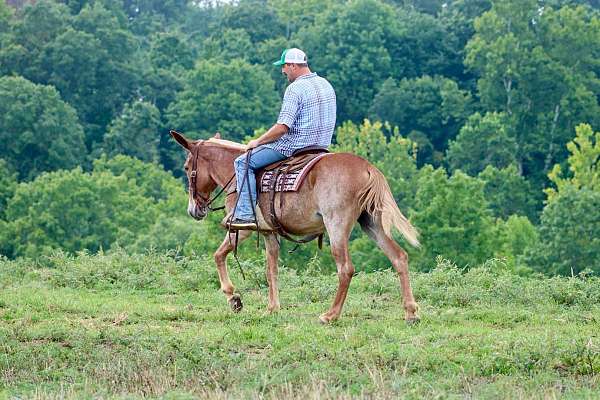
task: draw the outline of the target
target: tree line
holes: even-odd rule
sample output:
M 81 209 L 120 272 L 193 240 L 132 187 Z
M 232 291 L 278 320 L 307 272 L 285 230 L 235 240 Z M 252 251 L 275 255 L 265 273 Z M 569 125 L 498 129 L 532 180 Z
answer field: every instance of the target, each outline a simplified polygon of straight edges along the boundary
M 46 0 L 0 2 L 0 253 L 8 257 L 35 257 L 60 249 L 68 251 L 107 251 L 119 245 L 133 251 L 180 248 L 189 253 L 211 252 L 223 235 L 215 227 L 186 220 L 181 167 L 184 155 L 168 137 L 169 127 L 203 139 L 219 130 L 226 139 L 242 141 L 261 133 L 275 121 L 286 81 L 272 64 L 286 47 L 300 47 L 307 52 L 311 68 L 332 82 L 338 96 L 338 121 L 333 150 L 354 152 L 374 162 L 386 175 L 398 203 L 422 233 L 423 249 L 410 252 L 414 265 L 423 271 L 433 267 L 436 255 L 448 258 L 462 266 L 474 266 L 492 257 L 502 258 L 511 270 L 569 274 L 588 270 L 600 272 L 599 162 L 600 84 L 600 6 L 596 0 L 338 0 L 330 2 L 270 0 L 208 1 Z M 357 267 L 369 270 L 387 267 L 364 236 L 354 232 L 351 244 Z M 306 258 L 314 251 L 309 247 L 299 252 Z

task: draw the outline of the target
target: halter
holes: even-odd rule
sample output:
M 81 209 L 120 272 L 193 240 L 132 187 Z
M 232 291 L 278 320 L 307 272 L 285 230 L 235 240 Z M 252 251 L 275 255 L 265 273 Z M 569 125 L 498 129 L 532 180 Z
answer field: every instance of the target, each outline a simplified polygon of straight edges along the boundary
M 197 164 L 199 156 L 199 148 L 193 148 L 192 152 L 192 169 L 190 173 L 189 186 L 189 190 L 198 208 L 206 208 L 211 211 L 217 211 L 225 208 L 225 206 L 216 207 L 216 208 L 211 207 L 211 205 L 226 189 L 230 184 L 235 176 L 235 173 L 213 198 L 205 197 L 201 194 L 196 191 Z

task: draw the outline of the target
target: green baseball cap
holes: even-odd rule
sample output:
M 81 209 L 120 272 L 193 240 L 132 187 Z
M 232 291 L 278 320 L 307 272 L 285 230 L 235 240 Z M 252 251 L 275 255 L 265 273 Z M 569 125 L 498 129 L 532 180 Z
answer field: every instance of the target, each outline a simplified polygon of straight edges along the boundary
M 281 59 L 272 64 L 276 66 L 281 66 L 281 65 L 294 63 L 299 64 L 307 64 L 307 59 L 306 54 L 301 50 L 297 48 L 289 48 L 291 49 L 286 49 L 282 52 Z

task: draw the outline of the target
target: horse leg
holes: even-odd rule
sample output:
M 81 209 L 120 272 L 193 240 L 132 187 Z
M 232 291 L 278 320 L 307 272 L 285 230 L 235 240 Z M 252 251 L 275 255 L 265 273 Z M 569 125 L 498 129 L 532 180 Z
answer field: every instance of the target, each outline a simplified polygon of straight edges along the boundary
M 411 286 L 409 281 L 408 264 L 408 254 L 398 245 L 394 239 L 386 235 L 382 226 L 380 217 L 374 217 L 364 211 L 358 220 L 364 232 L 372 239 L 373 239 L 386 255 L 399 275 L 405 312 L 405 321 L 410 324 L 418 322 L 419 318 L 417 314 L 418 306 L 414 299 Z
M 226 296 L 228 302 L 234 312 L 239 312 L 243 308 L 243 304 L 240 295 L 234 293 L 235 289 L 229 278 L 227 267 L 226 258 L 229 253 L 234 250 L 235 238 L 235 232 L 226 234 L 225 238 L 222 243 L 214 254 L 214 259 L 216 264 L 222 291 Z M 250 236 L 252 232 L 250 231 L 238 231 L 238 244 L 239 244 Z
M 350 283 L 354 273 L 354 267 L 351 261 L 348 248 L 348 241 L 351 229 L 353 224 L 335 219 L 336 220 L 328 220 L 324 221 L 330 240 L 331 251 L 336 263 L 339 282 L 337 292 L 330 310 L 318 317 L 322 323 L 326 324 L 339 318 L 347 293 Z
M 277 274 L 278 276 L 278 261 L 280 246 L 277 235 L 275 234 L 264 234 L 267 253 L 267 269 L 266 274 L 269 287 L 269 300 L 267 309 L 269 313 L 278 312 L 280 308 L 278 285 Z

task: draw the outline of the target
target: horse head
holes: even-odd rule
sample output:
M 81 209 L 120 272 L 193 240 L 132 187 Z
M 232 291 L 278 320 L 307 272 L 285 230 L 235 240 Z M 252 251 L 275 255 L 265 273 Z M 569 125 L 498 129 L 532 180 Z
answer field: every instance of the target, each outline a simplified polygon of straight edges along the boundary
M 209 162 L 202 156 L 203 140 L 194 141 L 187 139 L 181 134 L 175 131 L 170 131 L 171 136 L 186 150 L 187 156 L 184 165 L 184 169 L 189 183 L 188 214 L 193 218 L 197 220 L 202 220 L 207 214 L 211 204 L 210 195 L 217 186 L 217 184 L 211 175 Z

